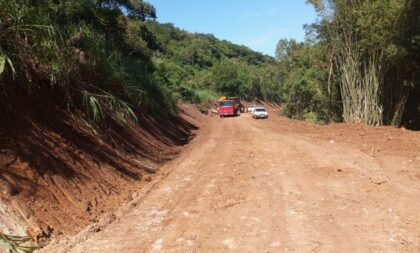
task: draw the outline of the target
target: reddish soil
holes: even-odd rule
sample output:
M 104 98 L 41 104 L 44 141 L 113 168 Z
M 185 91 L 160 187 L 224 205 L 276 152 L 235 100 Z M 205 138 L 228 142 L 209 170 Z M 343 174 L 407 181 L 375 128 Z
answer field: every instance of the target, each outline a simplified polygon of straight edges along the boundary
M 115 212 L 121 205 L 131 199 L 131 193 L 150 183 L 150 175 L 154 174 L 164 163 L 178 156 L 184 144 L 188 143 L 198 126 L 201 115 L 192 107 L 185 106 L 181 108 L 180 118 L 162 119 L 145 114 L 141 116 L 138 125 L 130 124 L 123 127 L 109 120 L 103 127 L 97 127 L 88 122 L 81 114 L 67 112 L 47 103 L 39 104 L 21 99 L 22 103 L 15 108 L 15 113 L 0 118 L 0 230 L 8 234 L 23 235 L 27 232 L 34 237 L 41 235 L 58 237 L 78 232 L 89 224 L 98 220 L 101 216 Z
M 207 122 L 200 130 L 196 138 L 184 149 L 179 157 L 167 163 L 148 184 L 132 195 L 133 199 L 124 205 L 111 218 L 107 217 L 88 227 L 76 235 L 53 242 L 40 252 L 230 252 L 420 252 L 420 133 L 386 127 L 369 127 L 361 125 L 337 124 L 319 126 L 278 116 L 278 111 L 271 111 L 269 120 L 254 120 L 247 114 L 231 118 L 207 117 Z

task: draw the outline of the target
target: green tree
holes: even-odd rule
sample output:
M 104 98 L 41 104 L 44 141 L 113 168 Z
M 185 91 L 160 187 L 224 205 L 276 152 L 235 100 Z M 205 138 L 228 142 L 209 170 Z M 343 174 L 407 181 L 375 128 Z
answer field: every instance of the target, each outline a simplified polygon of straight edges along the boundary
M 418 1 L 406 0 L 374 1 L 354 1 L 334 0 L 326 1 L 310 1 L 319 13 L 322 20 L 315 26 L 319 36 L 320 42 L 328 46 L 325 54 L 330 54 L 330 62 L 334 64 L 333 76 L 336 82 L 340 86 L 341 98 L 343 102 L 343 114 L 344 120 L 362 122 L 370 124 L 385 124 L 400 125 L 404 114 L 407 109 L 407 99 L 416 89 L 418 82 L 415 77 L 418 72 L 418 63 L 407 53 L 413 44 L 408 41 L 415 42 L 419 33 L 418 24 L 419 15 L 418 8 Z M 412 10 L 417 10 L 417 14 L 413 14 Z

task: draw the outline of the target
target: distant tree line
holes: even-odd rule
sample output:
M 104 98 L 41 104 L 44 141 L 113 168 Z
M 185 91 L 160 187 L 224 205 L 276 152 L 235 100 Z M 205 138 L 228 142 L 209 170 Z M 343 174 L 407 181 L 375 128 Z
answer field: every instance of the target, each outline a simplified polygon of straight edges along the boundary
M 240 96 L 244 99 L 251 100 L 271 100 L 280 101 L 279 80 L 274 80 L 277 74 L 275 58 L 255 52 L 244 46 L 236 45 L 224 40 L 220 40 L 209 34 L 189 33 L 175 27 L 171 24 L 161 24 L 155 21 L 144 22 L 143 30 L 144 38 L 154 51 L 154 61 L 158 69 L 158 75 L 162 83 L 176 95 L 184 99 L 195 102 L 200 102 L 200 96 L 195 96 L 196 93 L 216 96 L 219 95 Z

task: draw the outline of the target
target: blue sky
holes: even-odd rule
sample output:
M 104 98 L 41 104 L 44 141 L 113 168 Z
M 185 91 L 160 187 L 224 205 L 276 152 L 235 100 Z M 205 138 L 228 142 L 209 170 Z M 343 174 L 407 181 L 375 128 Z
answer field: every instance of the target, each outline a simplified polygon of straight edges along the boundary
M 254 50 L 270 55 L 274 55 L 276 45 L 279 39 L 286 38 L 293 38 L 300 41 L 304 39 L 305 32 L 302 25 L 313 23 L 317 17 L 315 12 L 312 6 L 306 4 L 304 0 L 148 0 L 157 10 L 158 21 L 164 23 L 169 22 L 182 29 L 192 32 L 209 33 L 214 34 L 217 38 L 229 40 L 234 43 L 247 46 Z

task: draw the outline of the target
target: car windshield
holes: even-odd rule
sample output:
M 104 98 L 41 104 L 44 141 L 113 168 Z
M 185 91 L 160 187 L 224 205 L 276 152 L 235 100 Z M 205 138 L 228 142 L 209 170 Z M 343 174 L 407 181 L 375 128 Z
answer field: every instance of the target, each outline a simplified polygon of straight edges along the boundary
M 222 101 L 221 103 L 220 101 L 220 106 L 232 106 L 233 105 L 233 101 Z
M 267 110 L 260 108 L 255 110 L 258 112 L 265 112 Z

